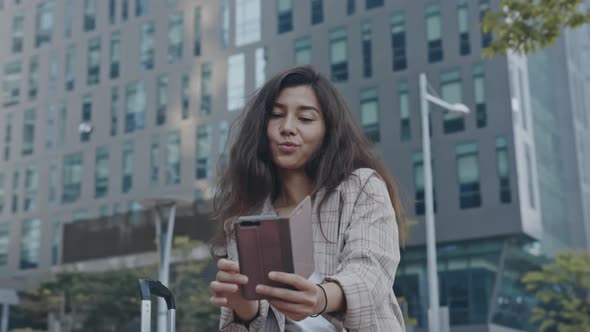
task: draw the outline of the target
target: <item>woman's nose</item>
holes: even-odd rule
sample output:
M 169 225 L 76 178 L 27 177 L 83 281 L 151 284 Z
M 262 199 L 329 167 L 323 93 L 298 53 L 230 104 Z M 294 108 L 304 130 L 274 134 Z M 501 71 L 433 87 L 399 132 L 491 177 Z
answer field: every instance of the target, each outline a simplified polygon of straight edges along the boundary
M 295 133 L 295 122 L 293 117 L 291 116 L 286 116 L 283 120 L 281 124 L 280 130 L 282 135 L 291 135 Z

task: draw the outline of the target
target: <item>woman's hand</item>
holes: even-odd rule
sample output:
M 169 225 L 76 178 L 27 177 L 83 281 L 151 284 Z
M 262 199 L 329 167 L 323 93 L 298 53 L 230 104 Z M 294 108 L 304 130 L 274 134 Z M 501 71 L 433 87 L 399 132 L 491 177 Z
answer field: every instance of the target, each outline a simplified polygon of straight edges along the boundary
M 325 307 L 325 299 L 322 290 L 314 283 L 298 275 L 294 274 L 278 272 L 269 272 L 269 279 L 288 285 L 293 286 L 296 290 L 259 285 L 255 288 L 258 294 L 269 296 L 269 303 L 275 308 L 292 320 L 299 321 L 304 319 L 311 315 L 319 313 Z
M 210 303 L 218 307 L 226 307 L 234 310 L 241 320 L 247 321 L 253 319 L 256 315 L 258 311 L 258 301 L 250 301 L 242 298 L 239 289 L 239 285 L 247 284 L 248 280 L 247 276 L 240 274 L 238 263 L 225 259 L 220 259 L 217 264 L 218 272 L 216 276 L 216 280 L 210 283 L 210 290 L 215 294 L 210 299 Z

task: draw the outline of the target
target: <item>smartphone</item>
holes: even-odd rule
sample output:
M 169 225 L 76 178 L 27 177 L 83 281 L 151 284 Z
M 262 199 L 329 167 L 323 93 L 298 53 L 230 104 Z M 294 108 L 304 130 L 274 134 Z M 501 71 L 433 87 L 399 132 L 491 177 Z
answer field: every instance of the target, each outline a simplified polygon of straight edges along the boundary
M 314 262 L 311 202 L 309 195 L 296 207 L 288 217 L 282 217 L 269 215 L 251 216 L 240 217 L 234 224 L 240 269 L 240 273 L 248 276 L 248 284 L 241 286 L 241 293 L 243 298 L 249 300 L 257 300 L 266 298 L 257 294 L 255 290 L 256 285 L 261 284 L 275 287 L 290 288 L 290 286 L 272 281 L 268 277 L 268 273 L 272 271 L 278 271 L 297 274 L 308 279 L 313 272 L 315 266 Z

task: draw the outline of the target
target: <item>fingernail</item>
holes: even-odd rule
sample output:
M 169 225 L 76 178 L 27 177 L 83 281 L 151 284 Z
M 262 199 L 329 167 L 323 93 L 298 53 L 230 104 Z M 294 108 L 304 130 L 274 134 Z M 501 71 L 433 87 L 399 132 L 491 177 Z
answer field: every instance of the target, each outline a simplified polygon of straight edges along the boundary
M 246 283 L 248 282 L 248 278 L 246 276 L 242 276 L 241 278 L 240 276 L 240 280 L 242 283 Z
M 270 277 L 268 278 L 273 278 L 277 277 L 277 273 L 275 272 L 269 272 L 268 276 Z
M 265 286 L 261 285 L 257 285 L 256 288 L 257 291 L 263 291 L 267 288 Z

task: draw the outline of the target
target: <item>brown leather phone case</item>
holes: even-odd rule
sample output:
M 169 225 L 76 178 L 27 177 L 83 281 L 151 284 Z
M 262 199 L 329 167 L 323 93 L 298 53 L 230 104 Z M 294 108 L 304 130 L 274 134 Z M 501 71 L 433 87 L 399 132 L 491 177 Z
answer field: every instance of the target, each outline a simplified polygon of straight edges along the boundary
M 249 277 L 249 283 L 241 286 L 241 293 L 243 298 L 249 300 L 256 300 L 265 298 L 256 293 L 255 289 L 256 285 L 261 284 L 277 287 L 290 288 L 286 285 L 272 281 L 268 277 L 268 273 L 272 271 L 280 271 L 288 273 L 296 273 L 307 278 L 313 273 L 314 262 L 313 255 L 313 245 L 311 221 L 311 205 L 308 197 L 293 212 L 288 218 L 273 216 L 255 216 L 241 217 L 234 223 L 237 244 L 240 273 Z

